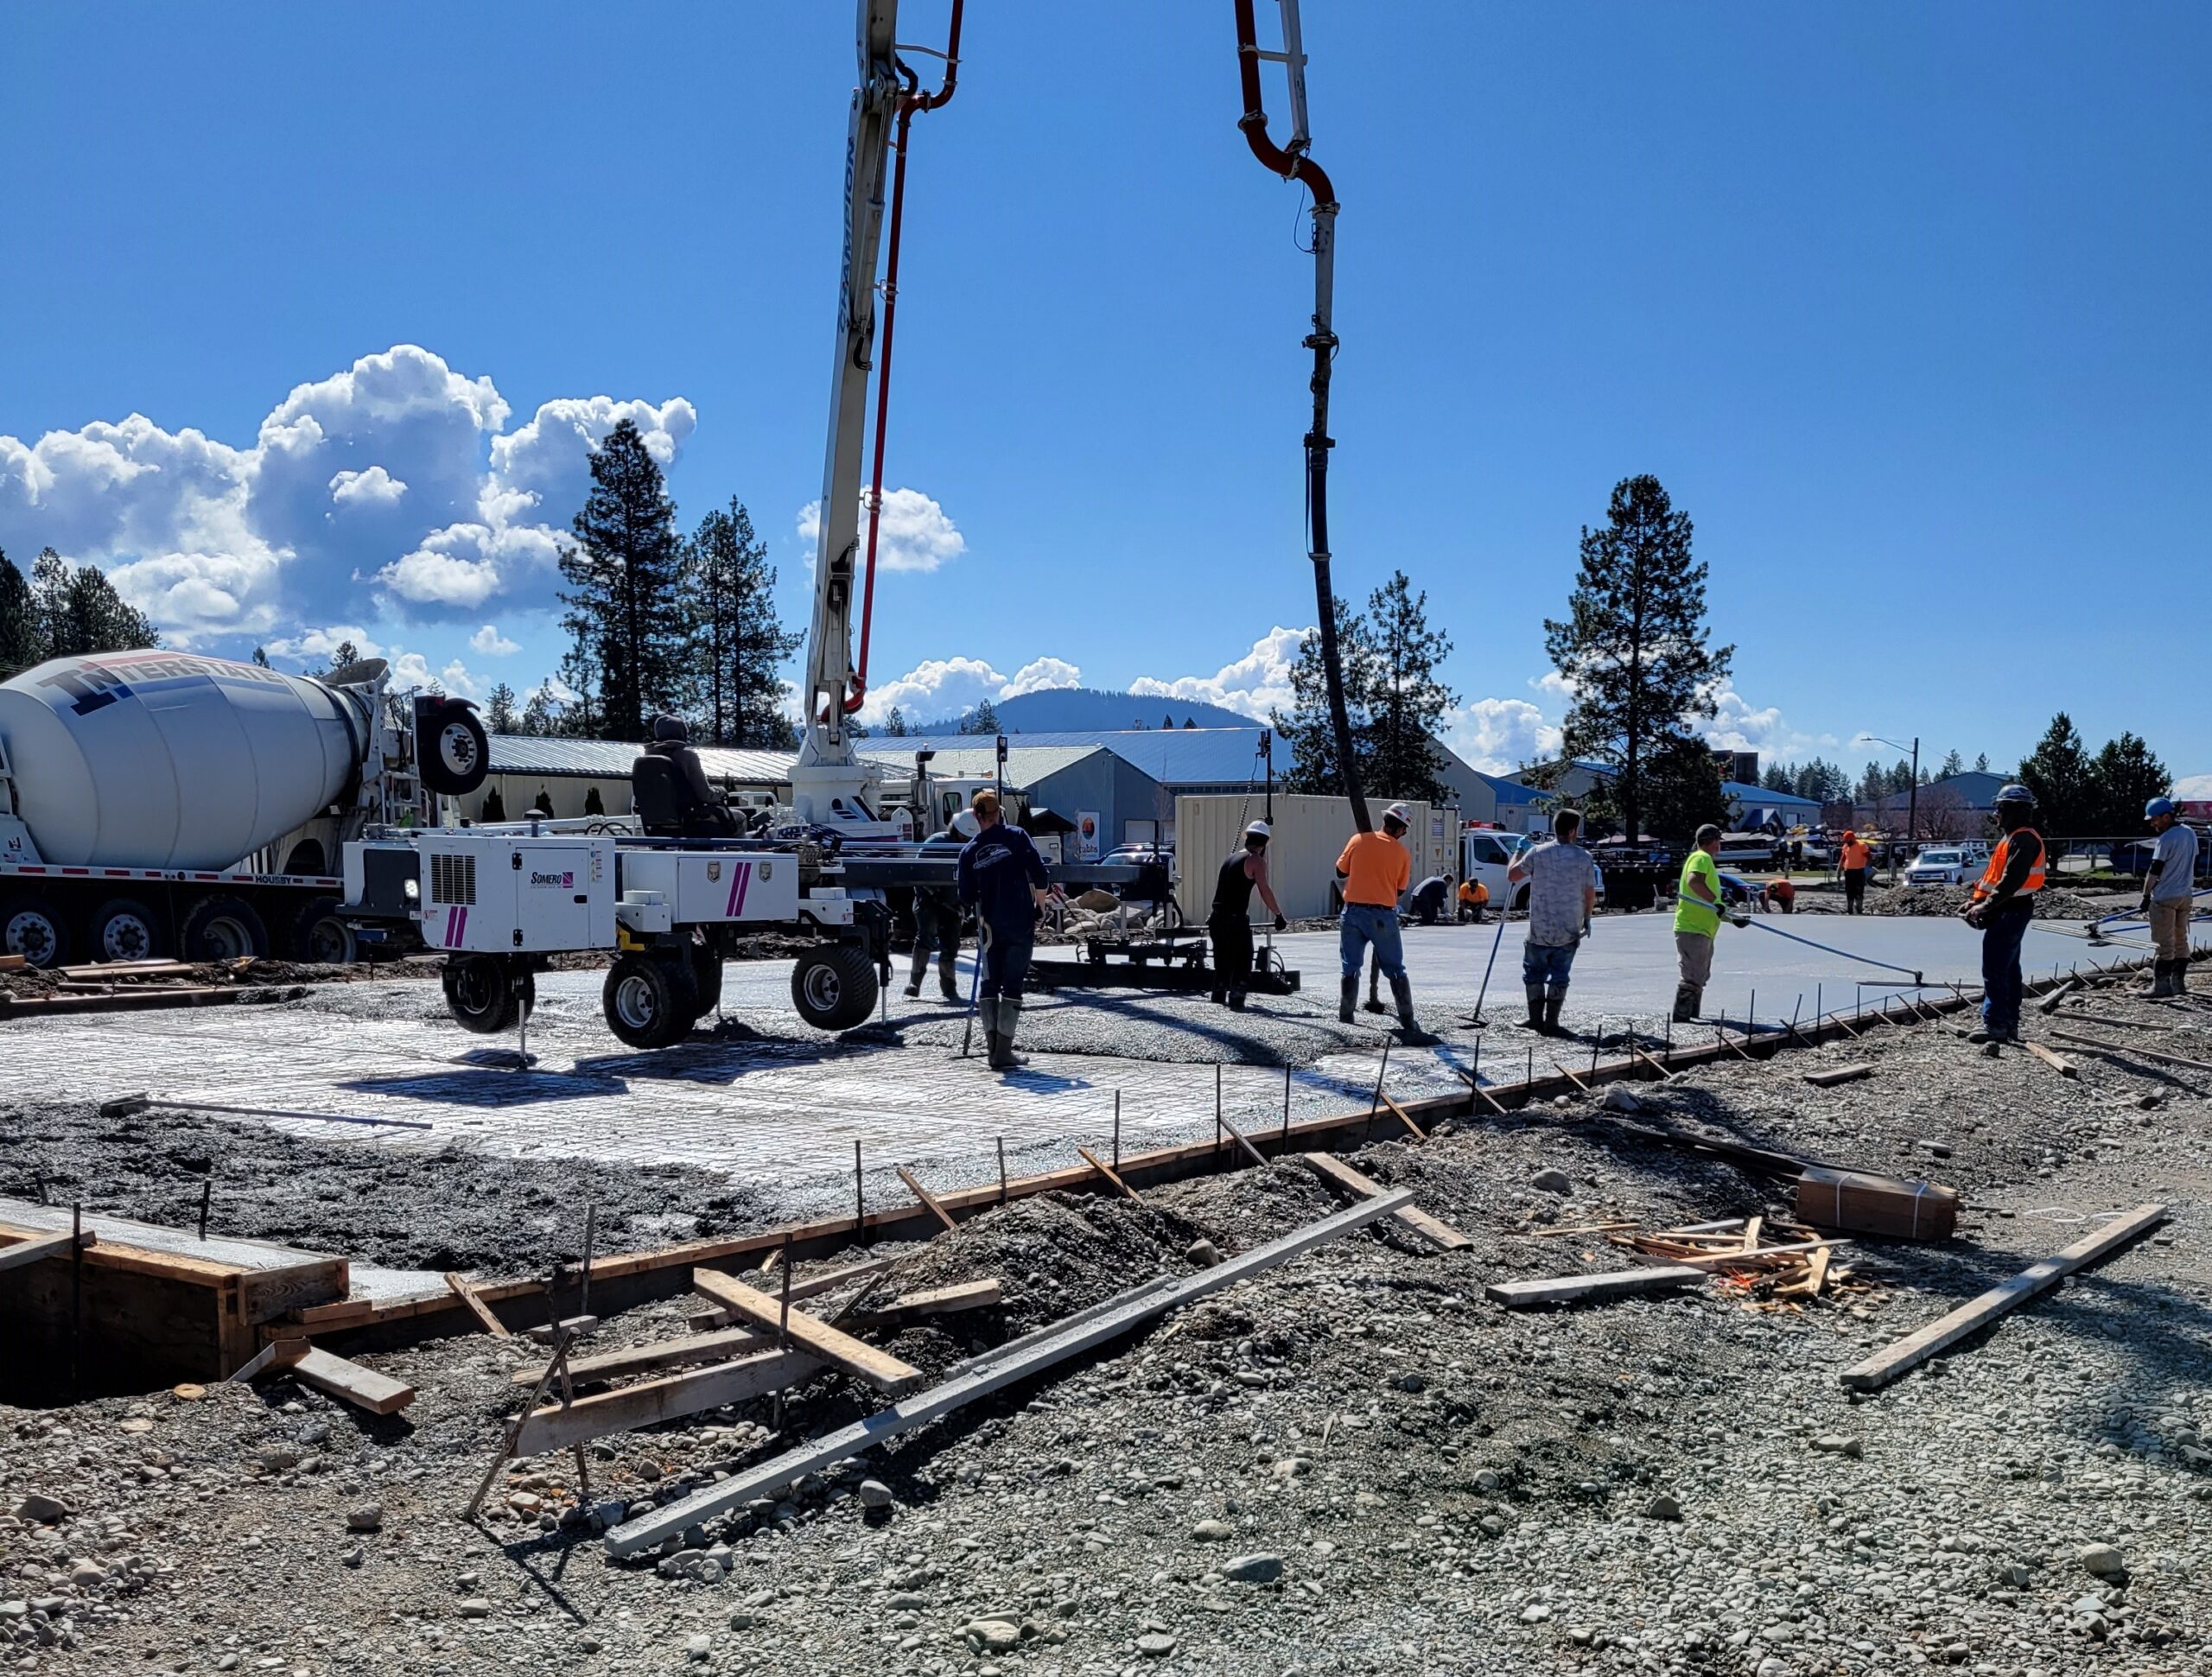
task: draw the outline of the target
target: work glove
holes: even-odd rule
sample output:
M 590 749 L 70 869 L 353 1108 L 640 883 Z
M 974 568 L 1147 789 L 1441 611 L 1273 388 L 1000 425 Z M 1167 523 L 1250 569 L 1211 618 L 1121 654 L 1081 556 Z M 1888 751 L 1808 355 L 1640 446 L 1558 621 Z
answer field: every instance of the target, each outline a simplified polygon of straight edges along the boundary
M 1272 925 L 1274 931 L 1277 932 L 1282 932 L 1287 930 L 1287 923 L 1286 917 L 1280 913 L 1274 916 Z

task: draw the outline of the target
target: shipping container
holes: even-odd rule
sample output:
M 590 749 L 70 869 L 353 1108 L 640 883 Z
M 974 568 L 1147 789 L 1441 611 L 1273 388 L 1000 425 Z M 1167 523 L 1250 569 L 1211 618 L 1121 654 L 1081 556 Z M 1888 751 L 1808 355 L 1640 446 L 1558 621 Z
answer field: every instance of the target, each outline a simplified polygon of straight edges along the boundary
M 1333 914 L 1334 863 L 1355 829 L 1349 804 L 1340 797 L 1279 793 L 1273 797 L 1272 838 L 1268 851 L 1270 881 L 1287 916 L 1296 919 Z M 1268 800 L 1257 794 L 1250 796 L 1183 796 L 1175 799 L 1179 905 L 1186 920 L 1203 923 L 1208 914 L 1220 865 L 1241 847 L 1244 826 L 1254 819 L 1268 818 Z M 1404 840 L 1410 854 L 1412 883 L 1438 873 L 1456 876 L 1459 814 L 1457 808 L 1406 800 L 1414 822 Z M 1391 799 L 1370 797 L 1370 816 L 1377 822 Z M 1254 917 L 1261 912 L 1255 897 Z

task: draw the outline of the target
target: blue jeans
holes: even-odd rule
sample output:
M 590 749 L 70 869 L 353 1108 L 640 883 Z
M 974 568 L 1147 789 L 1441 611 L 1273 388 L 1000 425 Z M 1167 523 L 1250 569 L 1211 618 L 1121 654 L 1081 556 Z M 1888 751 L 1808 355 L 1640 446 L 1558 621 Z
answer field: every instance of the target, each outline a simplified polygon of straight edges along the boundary
M 1563 945 L 1540 945 L 1529 941 L 1524 944 L 1522 964 L 1524 987 L 1545 989 L 1551 997 L 1563 996 L 1569 984 L 1571 969 L 1578 947 L 1576 943 Z
M 2031 911 L 2005 910 L 1992 917 L 1983 930 L 1981 961 L 1985 997 L 1980 1013 L 1985 1028 L 1994 1032 L 2016 1033 L 2020 1020 L 2023 995 L 2020 956 L 2024 933 L 2032 918 Z
M 1359 978 L 1366 949 L 1373 947 L 1382 975 L 1393 981 L 1404 977 L 1402 934 L 1395 907 L 1345 904 L 1340 923 L 1340 950 L 1343 978 L 1350 981 Z
M 1022 999 L 1033 949 L 1033 925 L 1017 928 L 989 928 L 988 942 L 980 950 L 980 996 L 1017 1000 Z

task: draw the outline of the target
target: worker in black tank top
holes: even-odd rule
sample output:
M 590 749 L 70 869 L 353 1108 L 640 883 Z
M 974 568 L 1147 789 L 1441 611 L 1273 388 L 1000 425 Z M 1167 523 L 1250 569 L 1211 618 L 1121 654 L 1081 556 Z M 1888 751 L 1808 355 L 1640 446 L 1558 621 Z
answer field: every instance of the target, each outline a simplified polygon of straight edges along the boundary
M 1282 931 L 1287 925 L 1268 878 L 1266 854 L 1271 834 L 1266 823 L 1256 821 L 1246 827 L 1243 848 L 1224 861 L 1219 873 L 1208 923 L 1217 982 L 1212 1000 L 1242 1012 L 1254 961 L 1254 940 L 1249 918 L 1249 900 L 1255 887 L 1274 918 L 1274 930 Z

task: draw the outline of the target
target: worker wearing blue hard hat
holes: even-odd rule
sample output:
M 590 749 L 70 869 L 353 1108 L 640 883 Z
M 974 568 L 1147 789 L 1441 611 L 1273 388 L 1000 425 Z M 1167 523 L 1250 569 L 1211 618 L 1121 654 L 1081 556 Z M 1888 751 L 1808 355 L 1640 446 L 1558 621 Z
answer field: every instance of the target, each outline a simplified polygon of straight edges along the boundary
M 2187 994 L 2186 975 L 2190 959 L 2189 929 L 2199 848 L 2197 836 L 2190 828 L 2177 820 L 2174 804 L 2163 795 L 2147 801 L 2145 816 L 2157 839 L 2143 890 L 2142 905 L 2152 932 L 2154 947 L 2153 982 L 2145 994 L 2154 998 Z
M 1969 1034 L 1972 1041 L 2018 1043 L 2024 985 L 2019 961 L 2024 934 L 2032 918 L 2036 894 L 2044 888 L 2046 874 L 2044 842 L 2033 825 L 2037 801 L 2031 790 L 2015 782 L 2000 788 L 1994 803 L 2001 836 L 1980 880 L 1972 887 L 1972 900 L 1961 917 L 1982 932 L 1982 971 L 1984 988 L 1980 1028 Z

